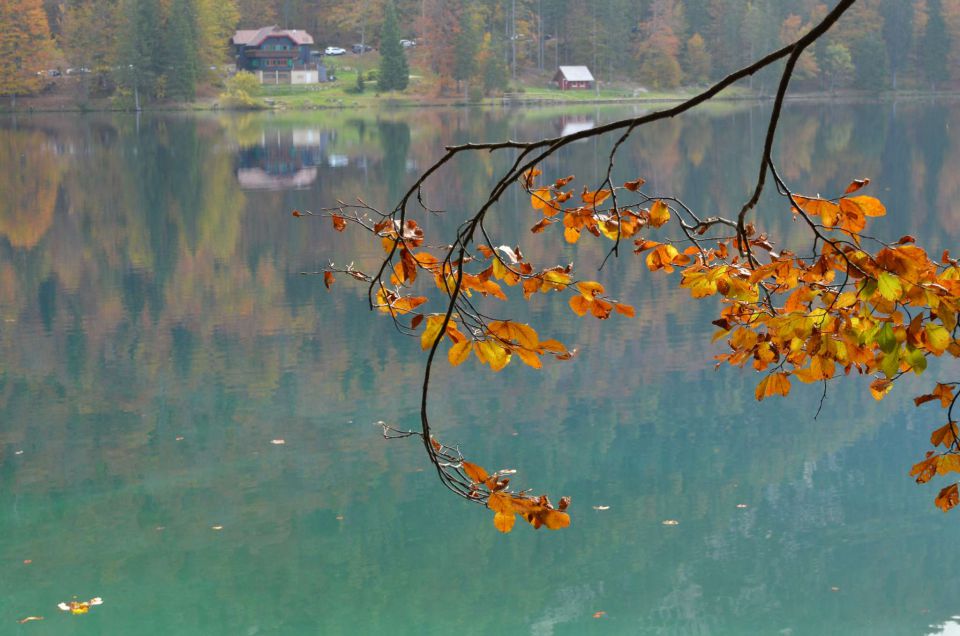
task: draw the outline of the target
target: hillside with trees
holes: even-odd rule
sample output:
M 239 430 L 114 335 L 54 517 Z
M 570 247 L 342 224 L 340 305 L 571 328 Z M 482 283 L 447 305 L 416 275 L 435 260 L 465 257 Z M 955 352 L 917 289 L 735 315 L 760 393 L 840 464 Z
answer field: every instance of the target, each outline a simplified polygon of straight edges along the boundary
M 668 90 L 718 79 L 749 60 L 796 38 L 825 15 L 827 4 L 811 0 L 394 0 L 365 0 L 351 4 L 326 0 L 220 0 L 69 0 L 1 0 L 0 15 L 5 15 L 0 41 L 0 95 L 28 95 L 44 88 L 38 74 L 52 69 L 83 69 L 87 88 L 106 95 L 118 90 L 144 99 L 193 100 L 200 85 L 221 83 L 224 69 L 232 62 L 227 40 L 235 29 L 273 25 L 310 32 L 319 50 L 334 45 L 349 49 L 355 43 L 374 47 L 378 56 L 386 19 L 395 14 L 395 25 L 387 23 L 388 31 L 419 44 L 406 52 L 389 43 L 386 48 L 409 58 L 415 73 L 430 79 L 428 85 L 445 94 L 467 94 L 471 87 L 488 95 L 515 85 L 545 85 L 558 65 L 587 65 L 600 82 L 632 85 L 639 89 Z M 859 0 L 846 16 L 799 61 L 796 79 L 801 90 L 940 90 L 955 88 L 960 80 L 960 0 Z M 763 95 L 773 91 L 774 75 L 767 71 L 750 79 L 750 88 Z

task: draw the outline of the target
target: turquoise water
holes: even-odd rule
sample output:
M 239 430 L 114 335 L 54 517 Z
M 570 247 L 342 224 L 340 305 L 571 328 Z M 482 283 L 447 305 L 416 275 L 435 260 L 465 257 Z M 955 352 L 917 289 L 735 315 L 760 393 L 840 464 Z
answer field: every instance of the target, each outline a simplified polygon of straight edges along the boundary
M 0 121 L 0 634 L 916 634 L 947 633 L 957 612 L 956 513 L 944 515 L 931 504 L 939 486 L 916 486 L 905 473 L 922 456 L 939 414 L 912 406 L 914 382 L 876 404 L 861 378 L 833 385 L 818 419 L 819 388 L 796 389 L 787 400 L 754 402 L 754 373 L 712 368 L 713 305 L 694 302 L 670 280 L 644 272 L 637 257 L 625 256 L 598 276 L 611 291 L 637 307 L 638 317 L 598 323 L 572 317 L 562 299 L 512 307 L 544 333 L 580 349 L 578 359 L 536 372 L 510 367 L 495 376 L 471 363 L 446 370 L 435 386 L 433 416 L 438 435 L 487 468 L 517 468 L 514 484 L 572 498 L 573 526 L 558 533 L 518 526 L 509 536 L 494 531 L 490 512 L 451 496 L 439 485 L 415 440 L 384 441 L 375 421 L 416 428 L 423 357 L 420 346 L 365 309 L 365 290 L 341 279 L 330 293 L 318 278 L 299 275 L 333 261 L 370 263 L 378 251 L 357 234 L 334 235 L 327 224 L 292 219 L 289 212 L 357 198 L 384 207 L 451 142 L 536 137 L 629 115 L 635 110 L 586 108 L 579 111 L 447 111 L 221 116 L 37 116 Z M 785 113 L 780 151 L 783 174 L 800 192 L 834 194 L 852 178 L 867 176 L 892 213 L 875 230 L 893 239 L 908 232 L 936 250 L 957 245 L 960 180 L 960 111 L 953 102 L 870 105 L 795 105 Z M 765 106 L 727 106 L 653 128 L 625 149 L 617 177 L 646 177 L 652 191 L 680 193 L 694 209 L 731 214 L 749 192 L 763 135 Z M 447 213 L 425 221 L 433 233 L 451 229 L 504 161 L 484 156 L 451 166 L 425 194 Z M 535 221 L 519 193 L 500 206 L 494 231 L 541 263 L 553 248 L 525 230 Z M 543 167 L 551 177 L 574 173 L 584 182 L 605 168 L 604 142 L 583 142 Z M 767 198 L 760 213 L 773 234 L 796 237 L 784 205 Z M 576 257 L 586 272 L 603 254 L 590 246 L 549 257 L 562 264 Z M 63 614 L 55 606 L 74 597 L 105 599 L 84 616 Z

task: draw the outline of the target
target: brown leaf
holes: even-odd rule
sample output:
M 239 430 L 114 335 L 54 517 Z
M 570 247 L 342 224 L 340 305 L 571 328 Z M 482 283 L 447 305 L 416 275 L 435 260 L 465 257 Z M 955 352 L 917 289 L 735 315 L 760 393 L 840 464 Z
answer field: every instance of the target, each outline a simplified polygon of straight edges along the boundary
M 336 214 L 332 214 L 331 218 L 334 229 L 339 232 L 343 232 L 346 227 L 346 222 L 345 218 Z
M 947 448 L 951 447 L 957 439 L 958 435 L 958 431 L 956 422 L 950 422 L 945 425 L 935 430 L 931 435 L 930 442 L 935 447 L 942 444 Z
M 846 189 L 844 194 L 849 194 L 858 190 L 864 187 L 870 183 L 870 178 L 865 178 L 863 179 L 856 179 L 852 181 Z
M 335 278 L 332 272 L 326 271 L 328 272 L 324 272 L 324 281 L 325 287 L 329 290 L 335 281 Z
M 636 180 L 625 182 L 623 185 L 626 189 L 635 192 L 639 190 L 645 183 L 645 180 L 641 178 L 637 178 Z
M 24 624 L 28 622 L 35 621 L 44 620 L 44 617 L 40 616 L 28 616 L 16 621 L 20 624 Z
M 935 503 L 937 507 L 946 512 L 957 505 L 960 500 L 960 492 L 958 492 L 958 484 L 955 483 L 942 489 L 936 498 Z

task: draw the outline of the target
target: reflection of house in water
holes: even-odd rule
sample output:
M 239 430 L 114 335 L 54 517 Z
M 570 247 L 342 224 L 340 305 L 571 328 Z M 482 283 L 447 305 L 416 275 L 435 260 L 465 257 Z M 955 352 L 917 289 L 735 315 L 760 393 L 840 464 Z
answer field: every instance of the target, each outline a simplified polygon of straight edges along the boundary
M 595 121 L 590 115 L 564 115 L 554 121 L 554 129 L 561 135 L 567 135 L 589 130 L 595 127 Z
M 237 159 L 237 177 L 242 189 L 263 189 L 274 190 L 307 188 L 317 180 L 319 172 L 317 168 L 328 164 L 327 150 L 328 142 L 336 135 L 334 131 L 298 128 L 290 130 L 274 130 L 264 131 L 259 144 L 240 148 Z

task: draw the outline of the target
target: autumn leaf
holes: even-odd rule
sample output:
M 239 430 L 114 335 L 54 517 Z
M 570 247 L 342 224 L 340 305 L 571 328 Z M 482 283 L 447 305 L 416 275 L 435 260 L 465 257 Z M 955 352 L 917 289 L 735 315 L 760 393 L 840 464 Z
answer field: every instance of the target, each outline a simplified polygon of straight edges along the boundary
M 890 392 L 893 385 L 893 380 L 885 379 L 875 379 L 870 385 L 870 391 L 875 400 L 882 400 L 885 395 Z
M 956 506 L 960 500 L 960 492 L 958 492 L 958 484 L 955 483 L 942 489 L 937 496 L 935 502 L 936 506 L 945 512 Z
M 346 227 L 346 222 L 345 218 L 336 214 L 332 214 L 331 218 L 334 229 L 339 232 L 343 232 Z
M 326 271 L 328 272 L 324 272 L 324 282 L 325 288 L 329 290 L 335 281 L 335 278 L 332 272 Z
M 634 192 L 638 191 L 645 183 L 645 179 L 639 178 L 632 181 L 624 182 L 623 187 L 627 189 Z
M 669 221 L 671 214 L 668 206 L 659 199 L 652 204 L 650 211 L 650 224 L 655 227 L 661 227 Z
M 956 441 L 958 436 L 957 423 L 955 422 L 950 422 L 935 430 L 931 435 L 930 442 L 935 447 L 941 444 L 948 448 L 952 446 Z
M 469 356 L 472 346 L 472 341 L 464 339 L 463 341 L 454 344 L 448 352 L 448 360 L 452 366 L 457 366 L 465 361 Z
M 758 401 L 762 401 L 765 398 L 774 395 L 786 396 L 790 390 L 790 383 L 787 374 L 780 372 L 767 375 L 758 385 L 755 391 L 755 396 Z
M 509 533 L 512 529 L 515 523 L 516 515 L 511 513 L 496 512 L 494 516 L 494 525 L 496 529 L 503 533 Z
M 486 482 L 490 479 L 489 475 L 484 468 L 480 467 L 480 466 L 467 461 L 462 461 L 462 467 L 467 476 L 476 484 L 482 484 Z
M 844 194 L 849 194 L 858 190 L 864 187 L 870 183 L 870 179 L 866 178 L 862 179 L 856 179 L 851 182 L 846 189 Z

